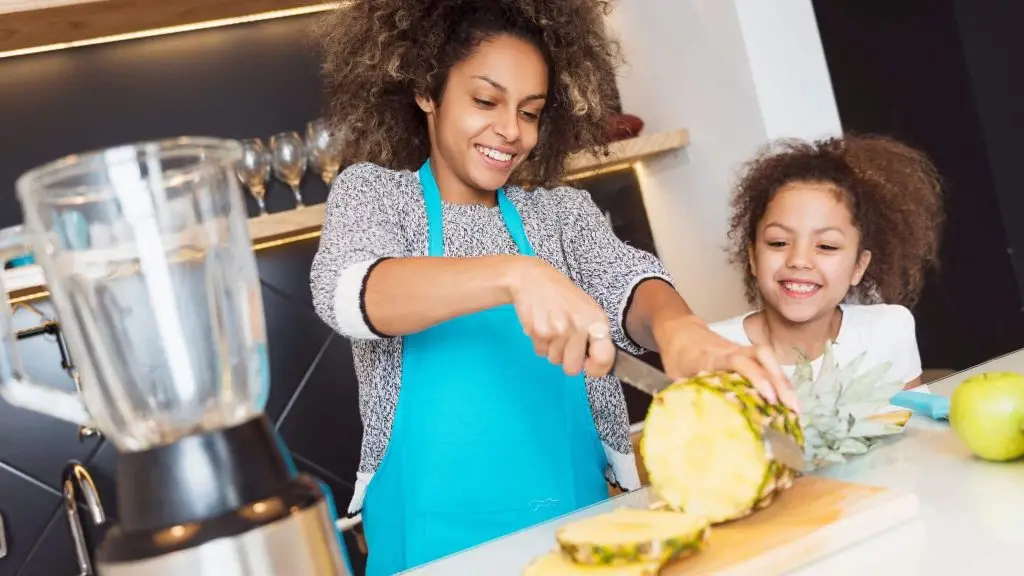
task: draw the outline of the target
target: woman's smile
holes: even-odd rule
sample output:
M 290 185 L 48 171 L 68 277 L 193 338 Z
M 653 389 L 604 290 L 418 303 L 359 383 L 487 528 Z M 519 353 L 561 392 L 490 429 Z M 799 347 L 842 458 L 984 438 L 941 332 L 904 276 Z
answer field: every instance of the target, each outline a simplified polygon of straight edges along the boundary
M 489 147 L 477 144 L 474 147 L 487 166 L 507 173 L 515 165 L 513 161 L 517 155 L 513 149 L 506 147 Z

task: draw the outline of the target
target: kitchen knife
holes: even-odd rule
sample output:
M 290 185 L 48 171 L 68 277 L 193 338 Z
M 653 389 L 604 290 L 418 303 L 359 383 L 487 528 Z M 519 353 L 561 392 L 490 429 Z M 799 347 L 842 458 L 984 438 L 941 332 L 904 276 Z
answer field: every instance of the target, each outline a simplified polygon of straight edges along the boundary
M 910 390 L 898 392 L 891 398 L 890 403 L 896 406 L 907 409 L 935 420 L 948 420 L 950 408 L 950 398 L 936 394 L 919 392 Z
M 675 381 L 664 373 L 636 357 L 617 348 L 612 374 L 621 381 L 653 396 L 665 389 Z M 787 435 L 772 428 L 766 426 L 761 430 L 766 451 L 769 457 L 796 471 L 803 471 L 805 467 L 803 451 L 797 443 Z
M 769 458 L 781 463 L 789 468 L 798 472 L 803 472 L 805 469 L 805 463 L 803 451 L 797 443 L 786 434 L 768 426 L 764 426 L 762 430 L 763 434 L 764 442 Z
M 612 371 L 614 376 L 636 388 L 653 396 L 660 392 L 675 381 L 664 373 L 636 357 L 617 348 Z

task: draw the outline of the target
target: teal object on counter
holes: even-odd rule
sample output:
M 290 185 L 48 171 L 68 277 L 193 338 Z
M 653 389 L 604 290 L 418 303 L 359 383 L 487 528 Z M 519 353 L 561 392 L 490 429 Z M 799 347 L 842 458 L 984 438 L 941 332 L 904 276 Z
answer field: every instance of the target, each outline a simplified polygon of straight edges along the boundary
M 609 498 L 604 472 L 608 463 L 592 417 L 583 375 L 569 376 L 535 352 L 512 305 L 504 305 L 450 320 L 403 338 L 401 389 L 387 452 L 366 490 L 361 516 L 368 549 L 367 576 L 388 576 Z M 429 229 L 429 256 L 443 256 L 442 201 L 428 161 L 419 169 Z M 502 217 L 521 254 L 534 255 L 516 208 L 499 188 L 498 203 Z
M 29 253 L 10 259 L 7 264 L 9 267 L 14 268 L 35 264 L 35 259 L 33 254 Z
M 950 398 L 936 394 L 925 393 L 909 390 L 907 391 L 902 391 L 893 396 L 890 403 L 936 420 L 948 420 L 950 408 Z

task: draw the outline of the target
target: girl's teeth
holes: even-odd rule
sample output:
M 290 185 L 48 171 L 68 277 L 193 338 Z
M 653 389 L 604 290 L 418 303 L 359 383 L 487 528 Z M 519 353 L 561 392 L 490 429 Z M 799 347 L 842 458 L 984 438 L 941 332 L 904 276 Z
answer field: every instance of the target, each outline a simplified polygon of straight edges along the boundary
M 814 291 L 818 286 L 814 284 L 804 284 L 788 283 L 784 283 L 785 288 L 790 291 L 804 293 L 808 293 Z
M 496 160 L 504 162 L 510 161 L 513 155 L 488 148 L 481 147 L 477 147 L 478 151 L 479 151 L 484 155 Z

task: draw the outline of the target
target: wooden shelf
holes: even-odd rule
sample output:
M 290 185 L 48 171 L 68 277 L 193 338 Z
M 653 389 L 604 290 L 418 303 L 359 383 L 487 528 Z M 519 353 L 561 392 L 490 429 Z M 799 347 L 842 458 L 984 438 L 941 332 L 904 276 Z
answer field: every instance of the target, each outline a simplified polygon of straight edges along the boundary
M 687 130 L 681 130 L 650 134 L 614 143 L 611 147 L 611 156 L 598 158 L 590 154 L 579 154 L 570 159 L 567 177 L 589 173 L 612 167 L 626 165 L 682 148 L 690 142 Z M 256 250 L 305 236 L 314 237 L 319 231 L 325 215 L 325 204 L 318 204 L 298 209 L 289 210 L 249 219 L 249 232 Z M 3 271 L 3 281 L 11 299 L 29 299 L 42 295 L 46 288 L 41 269 L 37 264 Z
M 586 153 L 580 153 L 572 157 L 569 161 L 567 172 L 568 177 L 578 176 L 582 173 L 598 170 L 612 166 L 634 162 L 683 148 L 689 144 L 689 132 L 684 129 L 654 133 L 620 141 L 610 144 L 610 157 L 599 157 Z
M 308 0 L 17 0 L 0 4 L 0 55 L 15 55 L 108 41 L 222 25 L 236 24 L 240 22 L 331 10 L 338 4 Z

